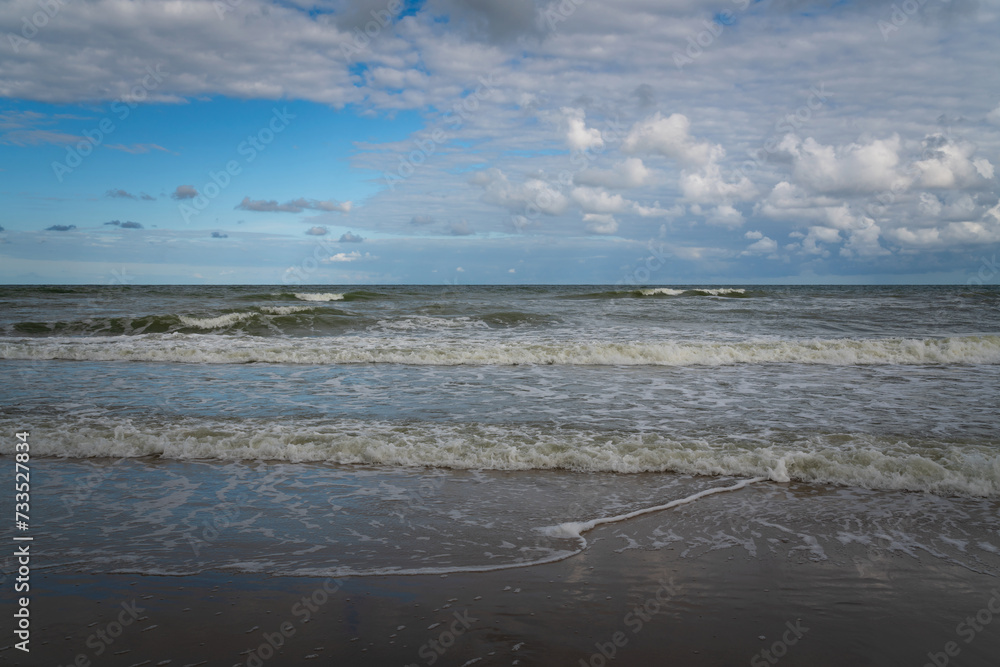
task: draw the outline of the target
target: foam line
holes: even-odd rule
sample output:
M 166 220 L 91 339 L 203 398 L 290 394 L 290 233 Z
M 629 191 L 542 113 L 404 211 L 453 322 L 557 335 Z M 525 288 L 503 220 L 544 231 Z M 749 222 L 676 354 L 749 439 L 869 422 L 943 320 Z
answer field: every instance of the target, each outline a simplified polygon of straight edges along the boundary
M 750 484 L 762 481 L 768 478 L 762 477 L 749 478 L 728 487 L 715 487 L 701 491 L 684 498 L 674 500 L 662 505 L 636 510 L 632 512 L 612 517 L 603 517 L 583 522 L 569 522 L 539 529 L 545 536 L 575 538 L 583 541 L 583 548 L 586 548 L 586 540 L 582 534 L 600 525 L 625 521 L 635 517 L 672 508 L 693 502 L 706 496 L 718 493 L 739 490 Z

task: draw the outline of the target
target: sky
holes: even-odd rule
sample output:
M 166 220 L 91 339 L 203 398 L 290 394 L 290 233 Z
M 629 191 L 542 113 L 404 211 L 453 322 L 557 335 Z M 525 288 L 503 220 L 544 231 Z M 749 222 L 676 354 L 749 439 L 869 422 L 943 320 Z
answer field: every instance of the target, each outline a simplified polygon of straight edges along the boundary
M 279 0 L 4 0 L 0 12 L 0 283 L 105 284 L 811 284 L 1000 283 L 1000 2 L 993 0 L 907 0 L 899 2 L 780 0 Z

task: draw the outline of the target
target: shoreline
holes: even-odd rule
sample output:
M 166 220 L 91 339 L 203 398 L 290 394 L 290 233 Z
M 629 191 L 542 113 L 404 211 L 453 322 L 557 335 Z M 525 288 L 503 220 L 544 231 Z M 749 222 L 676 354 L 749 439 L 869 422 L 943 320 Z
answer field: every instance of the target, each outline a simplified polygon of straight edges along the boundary
M 917 550 L 886 540 L 880 546 L 858 539 L 818 540 L 809 526 L 823 522 L 825 507 L 842 503 L 843 489 L 800 485 L 761 484 L 702 498 L 698 502 L 593 528 L 584 551 L 563 561 L 515 569 L 435 575 L 381 575 L 338 580 L 221 572 L 181 576 L 75 573 L 41 569 L 33 573 L 31 654 L 5 648 L 0 657 L 11 665 L 222 665 L 371 664 L 426 665 L 504 664 L 629 665 L 668 664 L 839 665 L 930 664 L 932 655 L 961 664 L 988 664 L 1000 651 L 1000 611 L 1000 558 L 981 552 L 958 561 L 972 546 L 947 554 L 929 542 Z M 996 501 L 950 500 L 915 494 L 894 500 L 920 511 L 948 506 L 945 524 L 954 519 L 978 525 L 979 544 L 1000 536 L 996 528 L 971 514 L 977 506 L 988 516 L 1000 516 Z M 891 519 L 900 509 L 886 503 L 894 494 L 855 491 L 869 513 Z M 109 635 L 129 604 L 142 611 L 115 639 Z M 710 544 L 702 537 L 720 531 L 732 540 Z M 667 540 L 654 549 L 646 545 L 653 539 Z M 787 511 L 781 523 L 770 515 Z M 853 521 L 870 521 L 856 512 Z

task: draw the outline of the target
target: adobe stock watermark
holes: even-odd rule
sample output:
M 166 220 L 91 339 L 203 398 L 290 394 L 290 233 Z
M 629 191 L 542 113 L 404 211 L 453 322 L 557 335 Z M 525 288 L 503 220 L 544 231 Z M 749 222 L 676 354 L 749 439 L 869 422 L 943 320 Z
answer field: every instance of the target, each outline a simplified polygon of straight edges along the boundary
M 984 607 L 979 610 L 974 616 L 967 617 L 956 626 L 955 632 L 966 644 L 970 644 L 993 620 L 995 615 L 1000 614 L 1000 589 L 995 588 L 991 591 L 991 596 Z M 957 657 L 961 652 L 961 648 L 956 641 L 948 641 L 941 652 L 928 652 L 929 662 L 925 663 L 924 667 L 945 667 L 950 664 L 951 658 Z
M 755 150 L 748 150 L 749 160 L 744 161 L 736 171 L 740 176 L 748 177 L 764 165 L 777 150 L 785 135 L 799 130 L 812 119 L 814 112 L 819 111 L 832 94 L 825 89 L 825 82 L 820 82 L 819 86 L 811 85 L 808 90 L 805 103 L 793 111 L 779 118 L 775 123 L 775 133 L 771 135 Z
M 645 600 L 642 605 L 637 605 L 623 617 L 622 623 L 630 630 L 633 635 L 637 635 L 652 618 L 662 610 L 671 599 L 677 596 L 678 591 L 672 578 L 667 582 L 659 580 L 660 586 L 653 595 Z M 608 642 L 595 642 L 596 651 L 586 660 L 580 658 L 579 663 L 580 667 L 605 667 L 609 661 L 614 660 L 619 650 L 627 646 L 629 638 L 622 629 L 613 633 Z
M 686 65 L 692 64 L 711 46 L 724 31 L 725 27 L 732 24 L 736 16 L 733 12 L 726 10 L 719 13 L 713 21 L 703 20 L 704 29 L 693 35 L 689 35 L 687 39 L 688 44 L 683 53 L 676 50 L 673 54 L 673 60 L 676 68 L 681 72 Z M 750 0 L 732 0 L 737 12 L 743 12 L 750 6 Z
M 909 21 L 911 17 L 918 13 L 921 8 L 929 1 L 927 0 L 904 0 L 898 5 L 894 3 L 890 5 L 888 20 L 880 19 L 876 22 L 876 26 L 879 30 L 885 42 L 888 42 L 890 34 L 897 31 Z M 950 0 L 939 0 L 945 3 L 950 2 Z
M 753 656 L 750 661 L 751 667 L 765 667 L 776 664 L 779 660 L 787 654 L 790 647 L 796 645 L 809 629 L 802 625 L 801 619 L 797 619 L 794 624 L 790 621 L 786 622 L 786 629 L 779 640 L 773 642 L 769 649 L 763 649 Z
M 287 286 L 304 284 L 312 273 L 316 272 L 321 264 L 329 261 L 330 257 L 342 252 L 342 247 L 339 240 L 325 236 L 316 236 L 311 256 L 307 256 L 300 260 L 298 266 L 292 266 L 287 268 L 282 276 L 282 283 Z
M 976 275 L 968 279 L 966 284 L 970 286 L 974 285 L 981 286 L 991 280 L 996 280 L 1000 273 L 995 254 L 988 260 L 985 256 L 980 259 L 981 265 Z
M 350 42 L 341 43 L 341 50 L 344 57 L 348 59 L 367 50 L 373 40 L 377 38 L 393 21 L 404 10 L 404 3 L 400 0 L 389 0 L 384 9 L 374 9 L 369 12 L 373 19 L 365 23 L 363 27 L 357 26 L 352 30 Z
M 209 171 L 207 181 L 188 204 L 185 199 L 178 204 L 178 210 L 185 223 L 189 223 L 193 217 L 198 215 L 231 184 L 233 178 L 242 173 L 243 166 L 236 158 L 227 161 L 220 171 Z M 282 133 L 296 116 L 288 112 L 287 107 L 281 110 L 275 107 L 268 122 L 255 133 L 248 136 L 236 146 L 236 153 L 243 157 L 243 164 L 249 165 L 275 140 L 276 136 Z
M 559 172 L 556 179 L 559 185 L 570 187 L 574 184 L 575 176 L 587 168 L 612 145 L 622 140 L 626 133 L 626 129 L 621 123 L 619 113 L 616 109 L 614 118 L 605 120 L 604 129 L 600 130 L 601 143 L 596 146 L 575 150 L 569 158 L 574 170 L 563 169 Z M 512 214 L 510 221 L 515 229 L 522 230 L 534 223 L 541 214 L 555 204 L 556 191 L 546 188 L 536 191 L 520 213 Z
M 437 637 L 423 644 L 418 650 L 418 654 L 428 666 L 433 665 L 455 644 L 458 638 L 465 634 L 478 619 L 469 615 L 469 610 L 465 609 L 461 612 L 456 611 L 452 614 L 454 619 L 446 628 L 439 633 Z M 419 667 L 419 663 L 412 663 L 406 667 Z M 428 629 L 434 629 L 442 624 L 436 623 Z
M 621 287 L 626 285 L 633 286 L 648 284 L 651 279 L 653 273 L 657 272 L 665 265 L 668 258 L 664 245 L 660 243 L 659 247 L 654 247 L 652 238 L 647 243 L 648 250 L 651 254 L 639 262 L 633 270 L 628 274 L 623 275 L 615 284 L 616 287 Z
M 551 4 L 543 13 L 542 17 L 545 21 L 547 26 L 550 31 L 554 32 L 558 29 L 559 24 L 569 19 L 576 11 L 581 6 L 587 1 L 585 0 L 562 0 L 559 4 L 553 7 Z
M 158 64 L 154 67 L 146 66 L 146 73 L 139 82 L 132 86 L 128 94 L 118 98 L 110 106 L 110 114 L 101 119 L 95 127 L 84 131 L 82 140 L 66 148 L 66 155 L 63 161 L 52 161 L 51 167 L 56 178 L 61 183 L 66 175 L 71 173 L 81 165 L 85 159 L 104 143 L 117 128 L 111 113 L 120 122 L 125 121 L 138 106 L 149 97 L 149 93 L 159 87 L 168 73 L 162 71 L 162 65 Z
M 244 664 L 248 667 L 260 667 L 268 660 L 273 657 L 286 642 L 296 634 L 298 628 L 288 619 L 279 624 L 273 632 L 262 632 L 261 636 L 263 640 L 259 646 L 251 650 Z M 288 613 L 302 625 L 309 622 L 314 614 L 330 600 L 331 596 L 339 591 L 343 585 L 342 580 L 330 577 L 308 595 L 291 605 Z
M 122 611 L 118 612 L 117 620 L 109 622 L 90 634 L 85 642 L 86 647 L 92 651 L 94 658 L 102 656 L 124 632 L 127 628 L 140 619 L 140 614 L 146 610 L 138 605 L 134 599 L 129 603 L 121 602 Z M 67 667 L 89 667 L 92 663 L 87 653 L 78 653 Z
M 440 127 L 436 127 L 425 139 L 413 139 L 415 149 L 404 155 L 399 155 L 399 162 L 394 174 L 383 172 L 382 179 L 392 192 L 398 184 L 410 177 L 436 153 L 439 147 L 450 141 L 454 137 Z M 490 71 L 487 75 L 478 77 L 479 84 L 475 90 L 460 101 L 453 104 L 451 109 L 444 114 L 442 118 L 450 130 L 457 131 L 479 110 L 481 101 L 485 101 L 496 88 L 494 73 Z
M 34 12 L 30 17 L 22 15 L 20 35 L 9 32 L 7 34 L 8 42 L 15 53 L 19 53 L 21 46 L 27 46 L 30 42 L 60 11 L 64 7 L 74 2 L 74 0 L 36 0 L 36 4 L 40 7 L 40 11 Z

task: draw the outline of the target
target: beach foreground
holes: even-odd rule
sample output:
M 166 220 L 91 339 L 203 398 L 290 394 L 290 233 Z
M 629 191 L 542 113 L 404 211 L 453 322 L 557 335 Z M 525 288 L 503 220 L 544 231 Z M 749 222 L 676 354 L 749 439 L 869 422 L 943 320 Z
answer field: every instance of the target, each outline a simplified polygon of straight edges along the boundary
M 602 664 L 761 665 L 988 665 L 1000 652 L 1000 556 L 988 548 L 997 541 L 1000 514 L 996 500 L 959 499 L 764 482 L 589 531 L 585 550 L 558 562 L 498 571 L 406 576 L 274 577 L 244 573 L 210 572 L 186 576 L 146 576 L 41 570 L 35 580 L 31 656 L 8 647 L 0 654 L 8 665 L 258 665 L 335 664 L 339 665 Z M 914 509 L 933 510 L 937 533 L 927 533 Z M 845 518 L 840 525 L 816 532 L 835 506 Z M 716 480 L 703 479 L 703 486 L 725 486 Z

